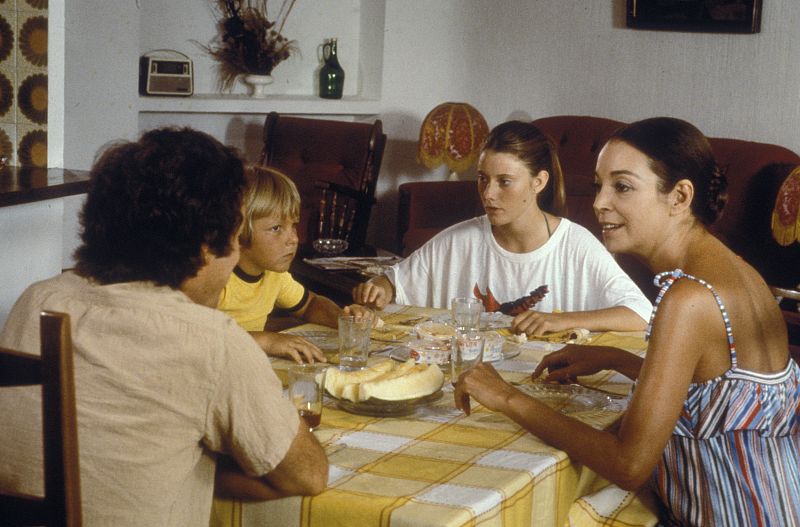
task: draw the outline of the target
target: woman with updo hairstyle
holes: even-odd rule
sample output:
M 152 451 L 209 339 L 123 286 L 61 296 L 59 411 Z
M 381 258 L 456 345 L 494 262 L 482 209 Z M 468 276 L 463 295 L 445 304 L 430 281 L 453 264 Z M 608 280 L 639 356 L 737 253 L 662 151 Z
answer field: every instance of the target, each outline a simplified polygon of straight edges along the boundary
M 455 390 L 456 404 L 469 413 L 471 396 L 491 410 L 502 412 L 534 434 L 621 487 L 633 490 L 648 484 L 662 502 L 662 522 L 667 525 L 800 525 L 800 366 L 789 357 L 787 331 L 775 298 L 759 274 L 706 229 L 723 209 L 725 181 L 717 167 L 707 140 L 692 124 L 673 118 L 652 118 L 627 125 L 613 135 L 599 154 L 595 178 L 597 193 L 593 207 L 602 227 L 604 242 L 611 252 L 631 253 L 648 264 L 661 288 L 647 329 L 648 346 L 645 359 L 612 347 L 568 346 L 545 357 L 531 375 L 535 378 L 546 372 L 547 381 L 565 381 L 610 368 L 635 380 L 627 411 L 615 430 L 598 430 L 555 411 L 504 382 L 491 367 L 482 363 L 460 377 Z
M 584 328 L 595 331 L 620 330 L 644 330 L 652 305 L 597 238 L 583 227 L 564 218 L 565 198 L 563 175 L 554 143 L 531 122 L 509 121 L 495 127 L 484 141 L 479 158 L 477 188 L 486 214 L 457 224 L 439 233 L 407 258 L 390 269 L 385 275 L 354 288 L 354 302 L 380 309 L 390 302 L 447 309 L 454 297 L 475 297 L 481 300 L 486 311 L 499 311 L 511 316 L 510 325 L 514 333 L 534 336 L 576 328 Z
M 662 193 L 673 189 L 676 183 L 682 179 L 687 179 L 693 183 L 696 197 L 692 202 L 691 208 L 696 218 L 705 225 L 712 225 L 721 214 L 727 199 L 726 191 L 727 183 L 724 173 L 716 163 L 710 144 L 707 139 L 699 130 L 689 123 L 678 119 L 660 118 L 641 121 L 635 126 L 626 126 L 615 132 L 611 138 L 628 144 L 646 155 L 651 161 L 651 169 L 660 178 L 659 189 Z

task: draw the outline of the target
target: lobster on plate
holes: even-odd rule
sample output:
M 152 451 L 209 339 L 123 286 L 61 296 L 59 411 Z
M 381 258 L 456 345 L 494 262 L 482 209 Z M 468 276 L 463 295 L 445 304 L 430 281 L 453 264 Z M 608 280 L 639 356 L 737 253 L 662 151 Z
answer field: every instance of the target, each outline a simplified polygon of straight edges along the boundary
M 500 303 L 496 300 L 491 291 L 488 287 L 485 295 L 481 293 L 480 289 L 476 283 L 473 293 L 482 303 L 486 312 L 500 312 L 506 315 L 515 316 L 532 308 L 545 297 L 549 290 L 547 285 L 541 285 L 527 295 L 510 302 Z

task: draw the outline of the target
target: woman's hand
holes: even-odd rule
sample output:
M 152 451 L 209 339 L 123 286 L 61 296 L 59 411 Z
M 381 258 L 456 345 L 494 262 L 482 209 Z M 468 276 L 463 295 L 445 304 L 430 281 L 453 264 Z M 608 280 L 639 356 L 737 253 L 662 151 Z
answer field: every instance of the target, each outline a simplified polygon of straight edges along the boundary
M 300 363 L 306 362 L 310 363 L 319 362 L 327 362 L 323 352 L 315 345 L 300 336 L 281 333 L 264 332 L 262 339 L 256 339 L 269 356 L 285 358 Z
M 521 313 L 514 318 L 511 325 L 511 331 L 516 334 L 524 333 L 528 336 L 540 336 L 546 333 L 557 332 L 574 328 L 574 324 L 569 318 L 569 314 L 565 313 L 549 313 L 530 310 Z
M 470 396 L 475 398 L 478 402 L 490 410 L 503 412 L 507 405 L 509 399 L 517 390 L 503 380 L 494 368 L 486 363 L 479 363 L 461 375 L 455 385 L 454 399 L 456 407 L 462 410 L 468 415 L 470 414 Z
M 352 292 L 354 303 L 377 309 L 383 309 L 392 300 L 393 294 L 393 288 L 391 282 L 386 278 L 381 276 L 362 283 L 356 286 Z
M 548 373 L 544 380 L 555 382 L 574 382 L 578 376 L 590 375 L 608 369 L 616 370 L 633 379 L 638 375 L 638 371 L 641 365 L 641 359 L 635 355 L 620 349 L 606 346 L 591 346 L 570 344 L 555 352 L 546 355 L 532 373 L 532 378 L 536 379 L 547 369 Z

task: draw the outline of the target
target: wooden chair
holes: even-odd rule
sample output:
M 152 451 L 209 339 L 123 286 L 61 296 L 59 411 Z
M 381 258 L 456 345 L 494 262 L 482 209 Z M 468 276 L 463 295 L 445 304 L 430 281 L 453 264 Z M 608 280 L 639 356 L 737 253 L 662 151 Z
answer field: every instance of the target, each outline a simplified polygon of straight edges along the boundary
M 375 189 L 386 140 L 380 119 L 370 123 L 301 118 L 271 112 L 266 118 L 263 133 L 263 147 L 260 159 L 261 164 L 273 167 L 283 172 L 295 182 L 301 197 L 301 209 L 298 230 L 301 245 L 307 247 L 316 238 L 342 238 L 347 240 L 350 248 L 348 252 L 357 254 L 364 248 L 372 206 L 375 202 Z
M 0 387 L 35 385 L 42 385 L 42 401 L 44 460 L 44 497 L 15 494 L 0 494 L 0 524 L 12 525 L 81 526 L 81 514 L 78 445 L 72 353 L 69 316 L 65 314 L 45 311 L 40 316 L 41 357 L 0 347 Z

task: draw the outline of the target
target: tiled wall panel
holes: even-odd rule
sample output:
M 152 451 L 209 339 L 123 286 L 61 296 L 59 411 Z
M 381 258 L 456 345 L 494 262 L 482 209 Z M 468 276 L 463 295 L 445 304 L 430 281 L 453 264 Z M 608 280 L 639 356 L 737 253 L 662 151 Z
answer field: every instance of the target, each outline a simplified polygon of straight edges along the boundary
M 10 164 L 47 167 L 47 115 L 48 93 L 47 70 L 48 0 L 0 0 L 0 154 Z

